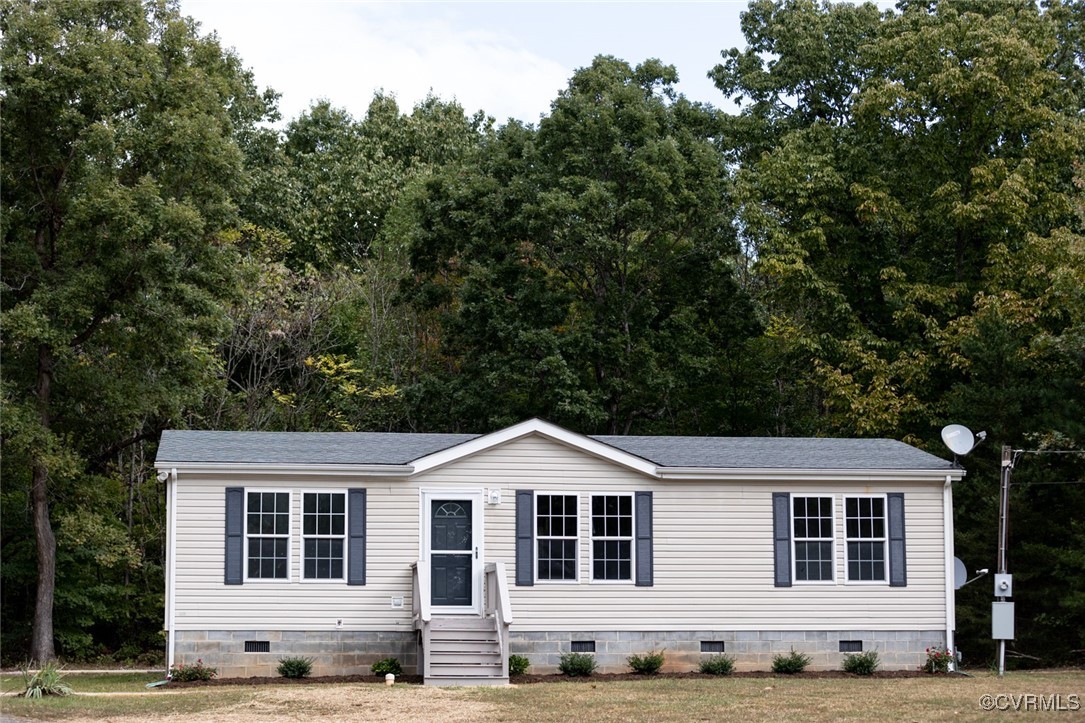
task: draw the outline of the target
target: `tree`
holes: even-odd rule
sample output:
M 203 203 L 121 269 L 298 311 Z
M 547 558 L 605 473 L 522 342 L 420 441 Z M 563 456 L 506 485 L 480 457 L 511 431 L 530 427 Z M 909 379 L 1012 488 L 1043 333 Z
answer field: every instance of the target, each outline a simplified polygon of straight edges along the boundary
M 454 426 L 481 418 L 491 428 L 537 413 L 580 429 L 622 433 L 659 427 L 671 429 L 704 389 L 705 378 L 718 376 L 720 349 L 738 347 L 757 327 L 733 278 L 734 235 L 727 216 L 728 175 L 713 143 L 718 129 L 714 112 L 675 93 L 675 69 L 652 59 L 636 67 L 602 55 L 574 75 L 536 130 L 511 123 L 489 139 L 475 166 L 454 167 L 426 188 L 412 262 L 422 274 L 418 297 L 441 314 L 450 375 L 445 388 Z
M 121 451 L 156 434 L 198 398 L 200 388 L 211 380 L 209 350 L 202 340 L 222 323 L 216 297 L 232 287 L 229 270 L 236 254 L 217 235 L 236 218 L 232 199 L 244 180 L 235 134 L 264 116 L 274 96 L 257 94 L 250 75 L 214 38 L 200 37 L 192 21 L 180 17 L 174 4 L 160 0 L 143 5 L 136 1 L 8 0 L 0 10 L 2 33 L 3 300 L 5 501 L 28 500 L 36 557 L 36 591 L 29 656 L 41 663 L 54 657 L 54 608 L 57 551 L 52 504 L 61 499 L 68 514 L 107 476 Z M 18 505 L 5 504 L 5 532 L 23 528 Z
M 1081 3 L 936 1 L 902 2 L 898 13 L 829 2 L 757 0 L 742 19 L 750 48 L 729 50 L 712 75 L 723 92 L 752 101 L 730 124 L 741 169 L 735 178 L 741 228 L 760 283 L 760 297 L 792 383 L 807 393 L 803 410 L 789 410 L 804 432 L 901 437 L 940 453 L 936 430 L 951 420 L 986 429 L 991 439 L 1021 447 L 1084 447 L 1080 410 L 1085 403 L 1085 362 L 1080 353 L 1085 302 L 1080 293 L 1083 267 L 1080 189 L 1074 185 L 1074 167 L 1085 151 Z M 969 457 L 970 475 L 956 492 L 959 554 L 974 559 L 991 559 L 995 520 L 994 487 L 979 482 L 997 476 L 997 447 L 993 444 Z M 1018 533 L 1034 556 L 1070 560 L 1062 551 L 1077 530 L 1041 531 L 1039 527 Z M 1062 590 L 1040 584 L 1035 598 L 1022 602 L 1038 619 L 1074 620 L 1073 629 L 1085 627 L 1078 613 L 1059 616 L 1049 609 L 1070 599 Z M 1068 656 L 1071 640 L 1051 626 L 1026 642 L 1058 659 Z M 1038 459 L 1020 480 L 1072 479 L 1073 464 Z M 966 643 L 982 629 L 982 606 L 975 602 L 962 631 Z M 1069 490 L 1032 495 L 1031 500 L 1080 500 L 1078 492 Z

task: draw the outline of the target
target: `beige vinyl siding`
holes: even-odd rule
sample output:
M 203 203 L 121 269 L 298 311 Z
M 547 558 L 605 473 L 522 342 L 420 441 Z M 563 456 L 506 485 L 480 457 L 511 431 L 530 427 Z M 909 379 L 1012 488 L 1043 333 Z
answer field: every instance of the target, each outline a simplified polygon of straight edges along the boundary
M 419 490 L 502 490 L 501 505 L 485 505 L 483 560 L 505 563 L 516 631 L 665 630 L 729 630 L 938 629 L 945 625 L 945 590 L 941 483 L 741 482 L 655 480 L 541 437 L 532 435 L 408 479 L 318 477 L 273 479 L 232 475 L 227 480 L 181 475 L 178 492 L 177 579 L 177 629 L 326 629 L 342 618 L 346 630 L 402 630 L 410 628 L 411 581 L 409 565 L 419 554 Z M 257 581 L 238 586 L 223 585 L 224 487 L 229 486 L 292 490 L 291 581 Z M 307 489 L 333 489 L 364 486 L 367 490 L 367 586 L 300 581 L 300 493 Z M 531 587 L 514 586 L 515 490 L 579 493 L 580 498 L 579 583 L 538 581 Z M 643 490 L 653 491 L 654 587 L 637 587 L 631 582 L 591 582 L 590 502 L 592 493 L 630 493 Z M 908 586 L 892 588 L 887 584 L 845 583 L 842 495 L 905 492 Z M 834 496 L 836 539 L 836 583 L 773 587 L 772 493 Z M 391 597 L 404 597 L 404 609 L 392 609 Z

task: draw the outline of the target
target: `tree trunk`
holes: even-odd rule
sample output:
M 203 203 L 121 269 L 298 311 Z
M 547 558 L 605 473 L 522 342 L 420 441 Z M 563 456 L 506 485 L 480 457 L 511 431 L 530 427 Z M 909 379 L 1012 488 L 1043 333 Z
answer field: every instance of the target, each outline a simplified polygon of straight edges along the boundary
M 37 549 L 37 593 L 32 627 L 31 658 L 40 665 L 55 658 L 53 627 L 53 617 L 55 582 L 56 543 L 50 520 L 47 490 L 49 473 L 44 459 L 40 456 L 33 462 L 31 494 L 33 524 Z M 38 363 L 37 396 L 42 426 L 48 431 L 50 425 L 49 408 L 53 367 L 52 350 L 45 344 L 39 346 Z

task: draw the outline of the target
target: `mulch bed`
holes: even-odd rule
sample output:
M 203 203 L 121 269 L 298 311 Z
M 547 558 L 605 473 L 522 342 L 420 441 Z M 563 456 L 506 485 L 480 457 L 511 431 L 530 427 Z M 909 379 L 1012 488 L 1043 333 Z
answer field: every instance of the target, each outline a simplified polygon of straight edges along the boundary
M 575 678 L 557 674 L 535 675 L 529 674 L 511 677 L 510 681 L 514 684 L 570 683 L 592 683 L 635 680 L 644 680 L 648 678 L 665 679 L 718 679 L 722 677 L 771 679 L 776 678 L 803 679 L 878 678 L 901 678 L 928 677 L 932 674 L 917 670 L 878 671 L 868 677 L 837 670 L 822 671 L 811 671 L 789 675 L 760 671 L 735 672 L 728 676 L 709 675 L 696 672 L 672 672 L 646 676 L 633 673 L 601 674 Z M 277 677 L 219 678 L 208 681 L 172 682 L 157 689 L 173 689 L 193 687 L 242 685 L 309 685 L 314 684 L 383 683 L 383 676 L 365 675 L 345 676 L 323 676 L 292 679 Z M 420 675 L 401 675 L 396 677 L 396 684 L 420 685 L 423 681 Z

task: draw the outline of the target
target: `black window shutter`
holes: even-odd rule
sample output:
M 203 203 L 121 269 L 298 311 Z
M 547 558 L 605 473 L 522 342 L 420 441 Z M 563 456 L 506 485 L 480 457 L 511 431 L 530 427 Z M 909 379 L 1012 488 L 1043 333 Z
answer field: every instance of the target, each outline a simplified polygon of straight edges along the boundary
M 792 587 L 791 572 L 791 538 L 790 515 L 790 493 L 773 493 L 774 566 L 775 587 Z
M 516 574 L 515 581 L 517 586 L 534 586 L 534 492 L 530 490 L 519 490 L 516 492 L 515 529 L 516 538 L 515 559 Z
M 244 488 L 238 487 L 227 487 L 225 491 L 225 550 L 224 581 L 225 585 L 239 585 L 243 583 L 243 549 L 244 538 L 243 534 L 244 500 Z
M 359 586 L 366 585 L 366 489 L 362 488 L 348 489 L 348 575 L 347 584 Z
M 653 517 L 652 492 L 635 492 L 635 510 L 636 570 L 635 586 L 654 586 L 653 568 Z
M 888 516 L 889 560 L 889 585 L 895 587 L 902 587 L 907 586 L 906 563 L 904 493 L 888 493 L 887 496 Z

